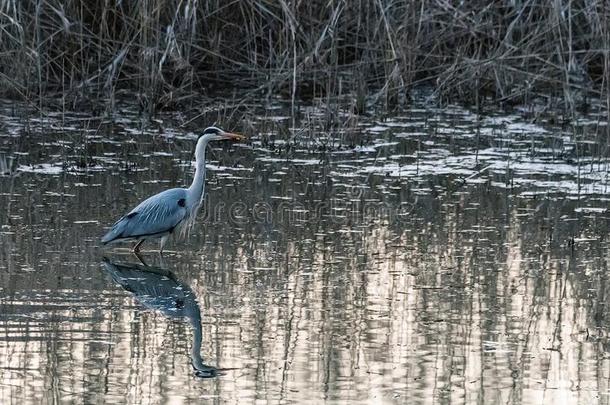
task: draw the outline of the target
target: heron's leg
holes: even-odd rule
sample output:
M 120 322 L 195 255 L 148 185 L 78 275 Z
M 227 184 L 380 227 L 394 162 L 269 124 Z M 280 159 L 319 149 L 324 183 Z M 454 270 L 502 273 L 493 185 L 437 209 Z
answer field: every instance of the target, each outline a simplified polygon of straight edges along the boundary
M 138 259 L 144 266 L 148 266 L 148 265 L 144 260 L 144 259 L 138 252 L 134 252 L 134 254 Z
M 161 256 L 163 253 L 164 246 L 166 243 L 169 237 L 169 235 L 168 235 L 161 237 L 160 242 L 160 250 L 159 252 Z
M 135 253 L 139 253 L 140 251 L 140 247 L 143 243 L 145 239 L 142 239 L 134 246 L 133 251 Z

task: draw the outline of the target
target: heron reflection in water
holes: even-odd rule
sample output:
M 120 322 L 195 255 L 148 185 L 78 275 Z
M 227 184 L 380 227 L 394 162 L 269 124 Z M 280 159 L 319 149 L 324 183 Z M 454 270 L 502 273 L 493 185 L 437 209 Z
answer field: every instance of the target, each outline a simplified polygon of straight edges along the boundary
M 161 312 L 165 316 L 171 319 L 187 319 L 193 329 L 194 340 L 191 350 L 191 362 L 197 376 L 203 378 L 210 378 L 221 374 L 223 370 L 204 364 L 201 354 L 202 337 L 201 316 L 200 309 L 195 295 L 189 286 L 177 280 L 173 274 L 168 270 L 145 265 L 126 263 L 117 264 L 104 257 L 103 265 L 114 281 L 126 290 L 133 294 L 137 301 L 147 308 Z

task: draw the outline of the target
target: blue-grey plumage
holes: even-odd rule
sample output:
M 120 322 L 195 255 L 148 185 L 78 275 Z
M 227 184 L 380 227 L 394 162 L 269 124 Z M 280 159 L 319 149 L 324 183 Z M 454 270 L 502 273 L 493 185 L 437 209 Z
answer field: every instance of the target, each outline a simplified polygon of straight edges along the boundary
M 120 218 L 103 237 L 101 242 L 105 244 L 123 241 L 137 241 L 133 252 L 138 253 L 143 242 L 152 239 L 160 239 L 160 253 L 162 253 L 165 244 L 170 235 L 179 230 L 184 231 L 192 225 L 204 198 L 205 178 L 205 150 L 209 141 L 218 140 L 241 140 L 245 139 L 242 135 L 226 132 L 216 127 L 207 127 L 198 140 L 195 153 L 196 163 L 196 169 L 193 181 L 189 188 L 176 188 L 164 191 L 145 200 L 127 214 Z
M 176 188 L 164 191 L 145 200 L 114 224 L 110 230 L 102 239 L 102 243 L 108 243 L 121 240 L 139 240 L 154 237 L 160 238 L 174 232 L 179 224 L 188 222 L 189 211 L 186 208 L 186 201 L 188 190 L 183 188 Z
M 114 281 L 127 291 L 131 293 L 137 301 L 147 308 L 160 312 L 165 316 L 171 319 L 186 319 L 191 325 L 193 329 L 193 344 L 191 348 L 191 362 L 197 376 L 205 378 L 217 376 L 219 369 L 205 364 L 201 356 L 202 337 L 201 314 L 197 298 L 189 286 L 177 280 L 171 271 L 154 267 L 129 263 L 116 263 L 104 258 L 103 265 Z

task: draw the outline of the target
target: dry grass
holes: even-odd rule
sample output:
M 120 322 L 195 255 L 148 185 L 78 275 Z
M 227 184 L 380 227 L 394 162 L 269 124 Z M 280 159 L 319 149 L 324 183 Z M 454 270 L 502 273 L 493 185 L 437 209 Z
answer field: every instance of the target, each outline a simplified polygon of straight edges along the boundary
M 194 97 L 232 88 L 245 95 L 268 96 L 279 93 L 291 100 L 318 98 L 330 103 L 348 99 L 354 112 L 362 111 L 373 101 L 390 108 L 406 100 L 410 91 L 419 85 L 431 84 L 439 99 L 481 104 L 483 100 L 524 103 L 541 94 L 551 100 L 559 100 L 570 111 L 586 105 L 589 97 L 596 97 L 610 107 L 610 7 L 606 1 L 538 0 L 515 0 L 508 2 L 429 0 L 356 0 L 352 1 L 318 0 L 253 0 L 249 1 L 145 0 L 137 2 L 109 0 L 26 1 L 0 0 L 0 95 L 42 104 L 60 99 L 64 108 L 79 108 L 101 100 L 111 107 L 117 98 L 137 96 L 142 108 L 151 113 L 157 109 L 189 106 Z

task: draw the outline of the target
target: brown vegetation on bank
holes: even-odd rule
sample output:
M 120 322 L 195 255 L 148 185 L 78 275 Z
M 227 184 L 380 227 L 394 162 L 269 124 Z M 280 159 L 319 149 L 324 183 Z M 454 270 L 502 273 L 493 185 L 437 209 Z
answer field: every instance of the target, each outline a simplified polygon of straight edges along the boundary
M 541 94 L 571 110 L 587 105 L 588 98 L 600 98 L 606 106 L 610 105 L 610 6 L 606 1 L 538 0 L 516 0 L 501 2 L 433 0 L 310 0 L 253 0 L 249 1 L 145 0 L 141 1 L 111 0 L 25 1 L 7 0 L 0 3 L 0 96 L 24 99 L 38 103 L 47 98 L 62 98 L 66 106 L 76 108 L 92 100 L 111 102 L 118 97 L 136 95 L 147 111 L 184 106 L 196 96 L 211 94 L 218 89 L 236 89 L 258 97 L 279 94 L 290 99 L 322 98 L 348 100 L 354 111 L 363 111 L 366 100 L 392 107 L 419 85 L 430 85 L 441 99 L 478 104 L 483 98 L 503 102 L 525 102 Z

